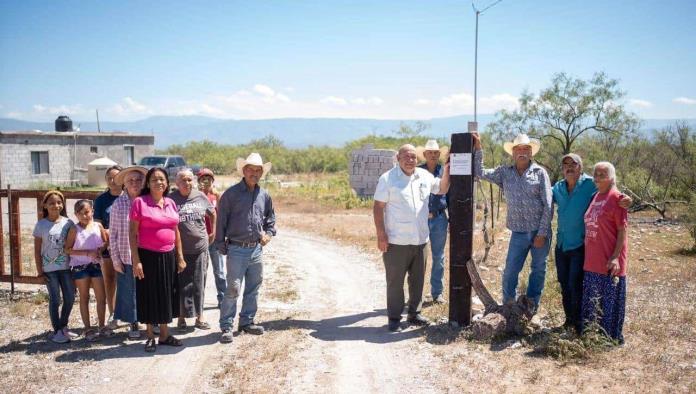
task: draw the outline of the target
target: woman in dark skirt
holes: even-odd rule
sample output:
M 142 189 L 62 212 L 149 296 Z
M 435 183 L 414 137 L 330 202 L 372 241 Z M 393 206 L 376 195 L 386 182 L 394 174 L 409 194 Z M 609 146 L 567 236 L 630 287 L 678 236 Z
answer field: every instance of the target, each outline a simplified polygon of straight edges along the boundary
M 179 215 L 179 228 L 184 257 L 187 264 L 186 269 L 179 274 L 178 281 L 180 312 L 177 328 L 182 329 L 188 328 L 185 318 L 196 317 L 195 327 L 204 330 L 210 329 L 210 325 L 205 321 L 203 312 L 206 277 L 209 256 L 208 247 L 215 235 L 214 231 L 216 220 L 214 207 L 203 193 L 194 188 L 194 174 L 188 169 L 179 172 L 176 177 L 177 190 L 170 194 L 171 199 L 176 203 Z M 206 228 L 206 217 L 211 221 L 212 234 L 209 234 Z
M 179 218 L 176 205 L 167 195 L 169 191 L 169 184 L 167 174 L 162 168 L 154 167 L 146 173 L 145 184 L 140 196 L 133 200 L 130 213 L 129 237 L 133 266 L 133 273 L 136 278 L 136 293 L 138 321 L 147 324 L 147 338 L 145 350 L 151 353 L 157 349 L 152 325 L 158 324 L 160 330 L 159 345 L 182 346 L 181 340 L 169 335 L 168 324 L 179 315 L 177 287 L 177 273 L 181 272 L 187 267 L 182 254 L 181 241 L 178 226 Z
M 596 321 L 608 336 L 620 343 L 624 342 L 622 330 L 625 316 L 627 253 L 627 231 L 628 221 L 627 210 L 619 205 L 621 194 L 616 188 L 616 178 L 614 166 L 607 162 L 598 162 L 593 170 L 594 181 L 598 190 L 585 214 L 585 251 L 582 308 L 583 325 Z

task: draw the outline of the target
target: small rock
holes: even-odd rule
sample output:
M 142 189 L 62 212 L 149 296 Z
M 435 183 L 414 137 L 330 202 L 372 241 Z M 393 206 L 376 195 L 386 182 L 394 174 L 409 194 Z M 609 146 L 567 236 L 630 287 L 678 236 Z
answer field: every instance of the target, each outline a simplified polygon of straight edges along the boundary
M 486 340 L 504 332 L 507 323 L 505 317 L 497 313 L 491 313 L 472 323 L 472 333 L 475 340 Z
M 514 349 L 522 347 L 522 343 L 520 341 L 516 341 L 510 345 L 509 348 Z

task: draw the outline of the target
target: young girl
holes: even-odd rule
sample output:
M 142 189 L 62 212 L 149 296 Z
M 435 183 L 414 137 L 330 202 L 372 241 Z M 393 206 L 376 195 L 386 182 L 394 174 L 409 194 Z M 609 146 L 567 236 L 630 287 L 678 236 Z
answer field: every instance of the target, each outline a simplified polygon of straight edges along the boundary
M 35 237 L 41 251 L 41 263 L 36 261 L 37 273 L 44 276 L 48 291 L 49 301 L 49 313 L 53 329 L 53 333 L 50 339 L 56 343 L 65 343 L 78 336 L 68 329 L 68 323 L 74 300 L 75 289 L 69 266 L 69 257 L 64 250 L 64 246 L 71 224 L 65 212 L 65 198 L 59 191 L 51 190 L 45 194 L 42 201 L 43 211 L 43 218 L 38 221 L 33 231 L 33 236 Z M 59 310 L 61 299 L 61 291 L 63 300 L 62 309 Z
M 102 250 L 107 241 L 107 233 L 100 224 L 93 221 L 93 206 L 91 201 L 82 199 L 76 202 L 74 209 L 78 222 L 69 230 L 65 244 L 65 252 L 70 255 L 70 264 L 73 276 L 80 295 L 80 311 L 85 330 L 85 336 L 88 341 L 95 341 L 99 336 L 108 337 L 114 336 L 112 330 L 105 326 L 105 316 L 106 300 L 104 284 L 100 265 Z M 99 330 L 98 332 L 91 328 L 89 311 L 90 285 L 94 290 L 96 299 Z

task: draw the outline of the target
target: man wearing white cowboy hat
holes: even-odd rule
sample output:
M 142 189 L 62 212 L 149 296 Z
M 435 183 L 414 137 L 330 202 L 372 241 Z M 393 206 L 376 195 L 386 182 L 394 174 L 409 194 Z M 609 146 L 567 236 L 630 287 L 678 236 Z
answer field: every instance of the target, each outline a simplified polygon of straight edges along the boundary
M 227 286 L 220 310 L 221 343 L 229 343 L 233 340 L 232 326 L 237 310 L 237 302 L 243 280 L 244 288 L 242 306 L 239 316 L 239 331 L 260 336 L 264 331 L 263 327 L 255 324 L 254 319 L 257 309 L 257 297 L 262 281 L 262 247 L 266 245 L 276 233 L 274 213 L 271 196 L 257 184 L 271 168 L 271 162 L 264 164 L 259 153 L 252 153 L 245 159 L 237 158 L 237 171 L 244 177 L 239 183 L 226 190 L 220 199 L 218 210 L 219 218 L 217 222 L 215 243 L 220 253 L 226 255 Z
M 431 277 L 431 295 L 434 302 L 440 304 L 446 303 L 443 296 L 444 284 L 445 246 L 447 237 L 448 223 L 448 216 L 447 212 L 448 202 L 447 194 L 430 194 L 428 206 L 429 211 L 428 218 L 428 224 L 430 233 L 430 246 L 432 258 Z M 424 147 L 418 147 L 416 152 L 422 152 L 426 162 L 418 167 L 428 170 L 435 178 L 441 178 L 443 173 L 443 167 L 439 162 L 442 151 L 448 151 L 444 146 L 442 150 L 436 140 L 432 139 L 427 141 Z
M 519 274 L 522 269 L 527 256 L 531 252 L 532 261 L 526 294 L 538 307 L 543 289 L 551 235 L 552 203 L 552 195 L 549 176 L 546 170 L 532 161 L 532 157 L 540 150 L 540 142 L 523 134 L 517 135 L 513 141 L 504 143 L 504 150 L 512 156 L 514 164 L 501 166 L 494 169 L 483 169 L 483 159 L 480 136 L 473 132 L 474 144 L 474 175 L 493 183 L 503 188 L 507 205 L 506 225 L 512 232 L 502 282 L 504 303 L 515 302 Z
M 417 167 L 416 149 L 413 145 L 407 144 L 400 148 L 397 155 L 398 165 L 380 176 L 374 196 L 373 213 L 377 236 L 378 248 L 383 254 L 387 285 L 387 297 L 388 329 L 393 332 L 401 331 L 401 317 L 404 305 L 404 280 L 408 273 L 409 300 L 407 321 L 414 325 L 427 325 L 431 323 L 420 314 L 426 259 L 424 250 L 429 237 L 428 218 L 428 199 L 431 193 L 446 194 L 449 188 L 449 164 L 445 165 L 442 178 L 436 178 L 426 170 Z

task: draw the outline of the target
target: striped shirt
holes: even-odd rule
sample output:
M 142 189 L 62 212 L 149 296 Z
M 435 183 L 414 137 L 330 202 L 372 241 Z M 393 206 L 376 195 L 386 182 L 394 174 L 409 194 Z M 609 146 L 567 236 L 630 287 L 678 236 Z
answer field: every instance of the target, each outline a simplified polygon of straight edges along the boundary
M 111 207 L 110 218 L 110 246 L 109 246 L 112 262 L 126 265 L 132 265 L 129 238 L 129 215 L 132 202 L 125 190 L 113 203 Z
M 497 185 L 503 189 L 507 205 L 507 211 L 506 224 L 507 228 L 514 232 L 529 232 L 538 231 L 537 235 L 548 237 L 551 235 L 551 222 L 553 214 L 552 207 L 552 193 L 548 173 L 544 168 L 532 162 L 527 170 L 521 176 L 514 165 L 500 166 L 494 169 L 483 169 L 483 155 L 481 150 L 474 152 L 474 175 Z

